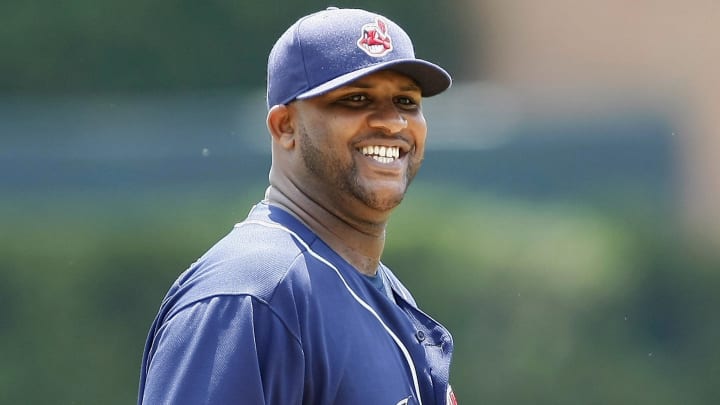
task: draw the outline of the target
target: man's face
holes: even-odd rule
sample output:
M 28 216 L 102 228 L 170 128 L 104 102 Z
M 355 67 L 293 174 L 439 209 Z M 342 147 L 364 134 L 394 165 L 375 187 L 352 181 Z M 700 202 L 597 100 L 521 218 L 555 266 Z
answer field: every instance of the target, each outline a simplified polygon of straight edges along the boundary
M 335 203 L 341 206 L 350 200 L 359 201 L 369 208 L 383 211 L 391 209 L 398 205 L 403 198 L 408 186 L 420 168 L 424 153 L 427 126 L 421 110 L 421 90 L 411 78 L 392 71 L 382 71 L 361 78 L 354 82 L 325 94 L 310 99 L 293 102 L 298 114 L 298 145 L 306 171 L 310 177 L 307 183 L 315 194 L 314 198 L 323 198 L 324 202 Z

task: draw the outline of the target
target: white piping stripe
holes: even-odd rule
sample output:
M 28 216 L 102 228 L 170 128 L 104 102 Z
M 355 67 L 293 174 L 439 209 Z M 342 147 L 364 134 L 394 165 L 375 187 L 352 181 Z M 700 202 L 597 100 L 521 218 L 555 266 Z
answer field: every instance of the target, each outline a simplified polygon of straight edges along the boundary
M 409 366 L 412 375 L 414 387 L 419 405 L 422 405 L 422 400 L 420 395 L 418 378 L 415 369 L 414 363 L 407 349 L 391 329 L 386 325 L 382 319 L 374 310 L 371 306 L 364 301 L 355 293 L 335 266 L 327 260 L 315 252 L 294 232 L 284 226 L 274 223 L 256 220 L 247 220 L 234 226 L 240 227 L 246 224 L 255 224 L 271 228 L 283 230 L 292 236 L 315 258 L 333 269 L 351 295 L 359 304 L 373 315 L 381 324 L 386 331 L 392 338 L 398 346 L 403 354 Z

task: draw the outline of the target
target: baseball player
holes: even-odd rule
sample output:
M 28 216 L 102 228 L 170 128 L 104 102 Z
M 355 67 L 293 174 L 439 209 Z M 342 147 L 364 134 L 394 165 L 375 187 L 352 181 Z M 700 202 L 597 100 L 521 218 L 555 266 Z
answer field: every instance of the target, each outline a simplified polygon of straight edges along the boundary
M 427 129 L 421 106 L 422 98 L 436 95 L 451 86 L 449 73 L 436 65 L 415 57 L 410 37 L 388 18 L 362 10 L 330 8 L 301 18 L 280 37 L 269 54 L 267 77 L 268 128 L 272 141 L 272 163 L 266 195 L 242 221 L 177 279 L 164 299 L 150 331 L 144 351 L 138 404 L 299 404 L 316 405 L 345 404 L 457 404 L 448 379 L 453 342 L 448 330 L 419 309 L 410 293 L 380 260 L 384 245 L 386 224 L 393 209 L 400 203 L 423 158 Z

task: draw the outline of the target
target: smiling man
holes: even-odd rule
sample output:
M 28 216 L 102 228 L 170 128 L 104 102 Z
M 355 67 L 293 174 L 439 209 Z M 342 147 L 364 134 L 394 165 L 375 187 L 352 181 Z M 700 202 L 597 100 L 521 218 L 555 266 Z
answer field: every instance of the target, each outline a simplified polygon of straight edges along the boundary
M 143 358 L 138 404 L 456 404 L 448 379 L 453 340 L 446 329 L 420 310 L 408 290 L 381 261 L 389 215 L 402 200 L 423 159 L 427 131 L 421 100 L 448 89 L 452 79 L 441 67 L 415 57 L 411 40 L 401 28 L 387 18 L 363 10 L 331 8 L 299 19 L 277 41 L 268 59 L 267 124 L 272 141 L 272 163 L 266 195 L 235 228 L 181 275 L 170 289 L 151 328 Z

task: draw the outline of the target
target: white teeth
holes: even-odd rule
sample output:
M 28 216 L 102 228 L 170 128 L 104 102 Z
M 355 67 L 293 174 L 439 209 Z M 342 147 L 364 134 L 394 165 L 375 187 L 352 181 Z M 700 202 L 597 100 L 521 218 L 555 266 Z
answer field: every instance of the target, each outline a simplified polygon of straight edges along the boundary
M 361 151 L 365 155 L 371 157 L 375 160 L 382 163 L 390 163 L 399 157 L 400 152 L 399 147 L 387 146 L 382 146 L 376 145 L 374 146 L 364 146 Z

